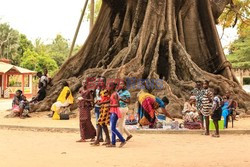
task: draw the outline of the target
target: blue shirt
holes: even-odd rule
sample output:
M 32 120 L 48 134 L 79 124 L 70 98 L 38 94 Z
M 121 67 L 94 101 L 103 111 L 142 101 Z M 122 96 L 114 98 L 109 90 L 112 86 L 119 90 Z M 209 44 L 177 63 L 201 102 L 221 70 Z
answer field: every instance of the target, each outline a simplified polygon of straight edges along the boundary
M 122 90 L 118 91 L 118 94 L 121 99 L 126 100 L 131 97 L 130 92 L 127 90 Z M 121 108 L 123 108 L 127 107 L 127 104 L 124 102 L 120 100 L 119 103 Z
M 165 108 L 165 104 L 164 103 L 160 98 L 156 97 L 156 99 L 155 99 L 157 103 L 158 103 L 160 108 Z

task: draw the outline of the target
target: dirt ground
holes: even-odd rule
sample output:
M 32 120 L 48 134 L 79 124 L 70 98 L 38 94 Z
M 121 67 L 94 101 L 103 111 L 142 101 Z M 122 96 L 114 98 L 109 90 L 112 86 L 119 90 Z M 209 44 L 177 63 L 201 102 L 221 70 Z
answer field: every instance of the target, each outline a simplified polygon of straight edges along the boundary
M 115 167 L 132 167 L 136 166 L 147 167 L 160 167 L 175 166 L 194 167 L 203 166 L 208 167 L 212 166 L 241 167 L 250 167 L 250 135 L 226 135 L 219 138 L 213 138 L 209 136 L 195 135 L 144 135 L 136 134 L 127 144 L 124 148 L 107 148 L 103 146 L 95 147 L 90 146 L 89 143 L 76 143 L 75 141 L 79 138 L 79 134 L 69 133 L 30 132 L 25 131 L 0 130 L 0 155 L 1 159 L 0 164 L 1 167 L 57 167 L 72 166 L 76 167 L 80 166 Z

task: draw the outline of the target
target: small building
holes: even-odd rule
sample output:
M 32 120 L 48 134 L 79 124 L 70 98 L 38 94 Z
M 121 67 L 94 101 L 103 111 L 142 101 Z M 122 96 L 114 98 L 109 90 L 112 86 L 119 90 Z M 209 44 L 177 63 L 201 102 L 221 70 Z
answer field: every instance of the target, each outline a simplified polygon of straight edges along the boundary
M 12 65 L 8 59 L 0 59 L 0 98 L 13 98 L 15 94 L 16 90 L 20 89 L 27 98 L 31 98 L 33 94 L 32 89 L 32 83 L 33 77 L 36 73 L 36 72 L 26 69 L 16 66 Z
M 250 69 L 242 69 L 238 68 L 236 69 L 237 68 L 233 69 L 233 71 L 236 77 L 243 88 L 247 93 L 250 93 Z

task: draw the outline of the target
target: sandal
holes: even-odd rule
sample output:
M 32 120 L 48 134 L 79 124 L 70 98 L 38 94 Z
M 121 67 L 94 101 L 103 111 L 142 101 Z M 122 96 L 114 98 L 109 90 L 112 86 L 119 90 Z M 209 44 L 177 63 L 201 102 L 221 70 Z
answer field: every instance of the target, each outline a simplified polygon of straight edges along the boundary
M 127 142 L 122 142 L 119 147 L 119 148 L 123 147 L 126 143 Z
M 82 139 L 79 140 L 75 142 L 86 142 L 86 140 Z
M 219 138 L 220 136 L 221 135 L 213 134 L 212 137 Z
M 128 141 L 134 136 L 130 135 L 126 138 L 126 141 Z
M 95 143 L 90 143 L 90 145 L 95 146 L 100 146 L 100 143 L 93 142 Z
M 109 145 L 105 145 L 107 146 L 105 147 L 112 148 L 116 147 L 116 145 L 110 144 Z
M 102 146 L 106 146 L 111 144 L 108 142 L 106 142 L 102 144 Z
M 210 134 L 206 132 L 201 134 L 204 135 L 209 136 Z

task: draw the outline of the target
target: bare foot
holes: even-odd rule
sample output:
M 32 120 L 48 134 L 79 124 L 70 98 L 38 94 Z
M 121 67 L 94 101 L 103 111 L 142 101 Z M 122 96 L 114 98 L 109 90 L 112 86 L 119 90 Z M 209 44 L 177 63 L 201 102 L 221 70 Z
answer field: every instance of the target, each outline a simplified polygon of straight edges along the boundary
M 94 141 L 96 142 L 90 143 L 90 145 L 95 146 L 100 146 L 100 145 L 99 141 Z

